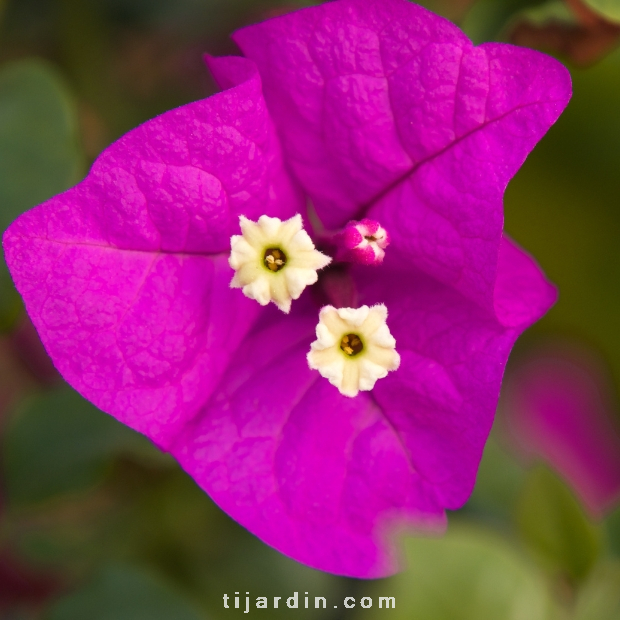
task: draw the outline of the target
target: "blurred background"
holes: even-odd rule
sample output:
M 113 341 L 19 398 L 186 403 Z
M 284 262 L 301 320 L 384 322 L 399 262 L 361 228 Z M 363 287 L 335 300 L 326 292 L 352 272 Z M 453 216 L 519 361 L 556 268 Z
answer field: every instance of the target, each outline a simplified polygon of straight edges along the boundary
M 509 362 L 496 422 L 470 502 L 450 517 L 449 534 L 440 540 L 407 539 L 408 569 L 393 578 L 373 582 L 336 577 L 304 567 L 268 548 L 223 514 L 179 467 L 142 438 L 94 408 L 63 383 L 47 357 L 0 260 L 0 618 L 16 620 L 189 620 L 230 617 L 244 610 L 223 609 L 223 595 L 290 596 L 297 590 L 339 602 L 337 610 L 250 610 L 265 617 L 292 614 L 301 619 L 314 615 L 332 619 L 383 616 L 421 620 L 611 620 L 620 618 L 620 412 L 617 389 L 620 382 L 620 0 L 430 0 L 424 5 L 458 23 L 476 43 L 495 40 L 533 47 L 555 55 L 571 68 L 575 92 L 567 111 L 531 155 L 506 191 L 506 231 L 535 256 L 560 291 L 560 302 L 519 341 Z M 211 94 L 215 89 L 200 59 L 204 51 L 219 55 L 237 52 L 227 36 L 238 27 L 303 5 L 304 1 L 270 0 L 0 0 L 0 233 L 20 213 L 82 179 L 96 155 L 121 134 L 161 112 Z M 396 610 L 377 610 L 378 596 L 396 596 Z M 345 595 L 359 601 L 354 610 L 342 608 Z M 361 610 L 359 599 L 372 596 L 374 607 Z

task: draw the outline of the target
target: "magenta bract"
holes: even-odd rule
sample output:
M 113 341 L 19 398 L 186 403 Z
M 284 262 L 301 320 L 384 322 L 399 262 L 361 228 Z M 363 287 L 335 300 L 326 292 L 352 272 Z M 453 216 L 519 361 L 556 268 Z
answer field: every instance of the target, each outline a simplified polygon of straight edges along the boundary
M 338 0 L 247 27 L 234 35 L 246 58 L 208 59 L 212 72 L 225 92 L 164 114 L 142 125 L 106 149 L 82 183 L 20 217 L 4 235 L 5 258 L 43 342 L 63 377 L 90 401 L 167 449 L 224 510 L 271 546 L 320 570 L 361 577 L 383 577 L 398 568 L 392 532 L 407 527 L 442 527 L 446 509 L 458 508 L 468 499 L 493 418 L 506 359 L 517 336 L 548 309 L 557 295 L 532 259 L 503 235 L 502 196 L 507 183 L 568 102 L 571 90 L 569 74 L 558 62 L 537 52 L 498 43 L 475 47 L 454 25 L 405 0 Z M 367 217 L 384 225 L 392 240 L 381 266 L 350 265 L 329 282 L 354 292 L 360 305 L 385 304 L 401 361 L 400 368 L 356 398 L 345 398 L 305 362 L 320 310 L 311 286 L 285 316 L 274 307 L 263 308 L 229 287 L 228 247 L 241 213 L 254 221 L 263 214 L 285 218 L 305 211 L 308 197 L 327 230 Z
M 507 429 L 518 452 L 528 460 L 544 459 L 569 482 L 591 515 L 600 517 L 620 502 L 620 428 L 617 423 L 611 385 L 602 363 L 588 351 L 558 343 L 532 352 L 511 375 L 506 391 Z

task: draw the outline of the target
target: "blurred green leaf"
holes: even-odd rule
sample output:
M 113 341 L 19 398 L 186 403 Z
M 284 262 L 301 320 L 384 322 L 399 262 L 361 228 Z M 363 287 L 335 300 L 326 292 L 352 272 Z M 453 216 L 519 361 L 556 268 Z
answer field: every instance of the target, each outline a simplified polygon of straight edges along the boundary
M 597 560 L 601 549 L 601 533 L 599 528 L 590 522 L 575 497 L 568 488 L 558 477 L 545 467 L 541 466 L 532 469 L 525 483 L 517 508 L 516 518 L 519 529 L 526 543 L 550 570 L 558 572 L 574 581 L 581 581 L 586 578 Z
M 359 612 L 358 616 L 364 618 L 383 618 L 386 614 L 385 609 L 378 609 L 378 596 L 395 596 L 396 608 L 390 611 L 390 617 L 395 619 L 436 620 L 542 620 L 548 617 L 550 603 L 543 583 L 538 572 L 501 538 L 485 532 L 452 524 L 447 535 L 440 539 L 411 539 L 406 541 L 408 569 L 392 578 L 376 583 L 372 594 L 373 608 Z
M 491 517 L 509 522 L 512 518 L 512 512 L 525 477 L 525 471 L 497 442 L 492 434 L 486 444 L 476 479 L 476 484 L 471 497 L 466 506 L 466 512 L 472 511 L 477 514 Z
M 114 457 L 123 452 L 135 452 L 148 456 L 157 450 L 143 437 L 99 410 L 70 388 L 63 387 L 49 394 L 33 398 L 10 424 L 5 437 L 5 477 L 8 494 L 11 501 L 20 503 L 41 501 L 59 494 L 83 490 L 99 482 Z
M 617 506 L 607 517 L 605 523 L 606 527 L 611 550 L 616 555 L 620 558 L 620 506 Z
M 106 567 L 93 581 L 77 592 L 66 597 L 54 604 L 46 616 L 46 620 L 204 620 L 204 615 L 199 613 L 185 597 L 166 583 L 146 572 L 127 566 Z
M 479 0 L 467 14 L 461 26 L 464 31 L 472 40 L 476 44 L 497 39 L 503 29 L 516 13 L 540 4 L 540 0 L 505 0 L 501 2 L 494 0 Z
M 620 0 L 584 0 L 584 2 L 597 12 L 607 18 L 609 21 L 620 22 Z
M 37 60 L 28 60 L 8 64 L 0 72 L 0 205 L 0 225 L 4 230 L 12 220 L 25 210 L 65 189 L 78 179 L 82 163 L 78 145 L 76 111 L 63 82 L 57 72 L 45 63 Z
M 27 60 L 7 64 L 0 71 L 0 234 L 20 214 L 29 208 L 64 190 L 77 181 L 82 168 L 82 158 L 78 144 L 78 134 L 75 108 L 61 78 L 51 66 L 39 60 Z M 19 303 L 4 262 L 0 260 L 0 328 L 5 327 L 14 319 Z
M 620 616 L 620 562 L 606 562 L 597 567 L 588 583 L 580 590 L 576 607 L 575 620 L 618 620 Z
M 564 0 L 549 0 L 539 5 L 527 9 L 514 16 L 514 19 L 524 19 L 536 25 L 542 25 L 551 21 L 564 22 L 576 25 L 577 21 L 574 15 L 570 10 Z

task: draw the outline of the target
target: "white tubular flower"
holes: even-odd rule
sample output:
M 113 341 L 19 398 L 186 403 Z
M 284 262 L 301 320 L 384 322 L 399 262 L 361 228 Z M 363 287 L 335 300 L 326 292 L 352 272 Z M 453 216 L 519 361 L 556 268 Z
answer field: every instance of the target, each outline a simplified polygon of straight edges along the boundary
M 289 313 L 292 299 L 298 299 L 306 286 L 316 283 L 318 278 L 317 271 L 330 263 L 331 258 L 317 251 L 309 235 L 302 229 L 302 216 L 298 214 L 288 220 L 284 221 L 264 215 L 254 222 L 240 215 L 241 235 L 232 235 L 231 240 L 231 254 L 228 262 L 236 272 L 230 284 L 231 288 L 241 288 L 245 295 L 263 305 L 273 301 L 282 312 Z
M 310 368 L 318 370 L 321 375 L 330 381 L 344 396 L 355 397 L 360 390 L 367 391 L 373 388 L 377 380 L 386 376 L 389 371 L 397 370 L 400 363 L 400 356 L 395 350 L 396 343 L 386 323 L 387 309 L 385 305 L 380 304 L 372 307 L 364 306 L 357 309 L 347 308 L 336 309 L 332 306 L 322 307 L 319 316 L 319 323 L 316 329 L 317 340 L 312 343 L 307 358 Z

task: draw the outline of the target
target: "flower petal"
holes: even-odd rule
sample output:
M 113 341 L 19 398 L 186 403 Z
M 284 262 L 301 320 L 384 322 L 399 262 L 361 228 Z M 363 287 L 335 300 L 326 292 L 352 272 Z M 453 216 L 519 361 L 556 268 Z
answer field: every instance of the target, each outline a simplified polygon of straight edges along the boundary
M 396 340 L 401 359 L 400 368 L 375 385 L 373 392 L 376 401 L 398 434 L 416 471 L 432 484 L 443 507 L 453 509 L 461 507 L 472 491 L 483 448 L 492 424 L 499 396 L 501 380 L 509 353 L 518 335 L 555 302 L 555 291 L 529 256 L 510 241 L 501 243 L 504 249 L 496 286 L 498 314 L 492 313 L 421 272 L 391 270 L 375 275 L 362 272 L 356 280 L 363 303 L 385 303 L 389 310 L 389 327 Z M 383 265 L 392 268 L 399 262 L 390 255 Z
M 246 55 L 256 61 L 263 80 L 266 99 L 279 131 L 292 169 L 313 201 L 325 226 L 340 227 L 349 219 L 363 216 L 365 208 L 391 187 L 476 130 L 485 130 L 475 140 L 482 151 L 474 153 L 469 166 L 453 155 L 452 167 L 466 169 L 455 182 L 459 192 L 463 181 L 474 178 L 477 182 L 470 200 L 485 203 L 485 212 L 475 216 L 462 205 L 443 204 L 436 217 L 442 218 L 447 210 L 452 224 L 463 237 L 468 219 L 484 219 L 491 208 L 496 246 L 499 241 L 502 205 L 496 200 L 529 151 L 559 115 L 571 94 L 569 74 L 557 61 L 537 52 L 493 43 L 476 48 L 455 25 L 406 0 L 340 0 L 288 14 L 238 31 L 233 37 Z M 440 194 L 451 193 L 442 186 L 435 192 L 424 183 L 428 195 L 423 207 L 433 211 Z M 457 153 L 469 156 L 469 151 L 462 146 Z M 381 221 L 392 234 L 392 223 Z M 493 196 L 481 195 L 479 185 Z
M 231 354 L 259 314 L 259 307 L 228 287 L 231 271 L 226 261 L 231 234 L 238 229 L 238 213 L 257 217 L 268 209 L 271 214 L 290 217 L 303 206 L 283 168 L 278 145 L 260 90 L 260 80 L 251 61 L 236 59 L 238 85 L 211 98 L 173 110 L 137 128 L 104 151 L 83 183 L 21 216 L 5 233 L 3 241 L 7 263 L 32 319 L 52 359 L 66 380 L 89 400 L 165 448 L 186 421 L 192 417 L 214 387 Z
M 423 161 L 406 179 L 384 195 L 369 211 L 369 216 L 378 220 L 390 230 L 392 241 L 390 251 L 429 274 L 482 304 L 492 307 L 499 249 L 503 225 L 503 194 L 507 183 L 523 162 L 528 153 L 556 119 L 566 103 L 570 89 L 554 60 L 528 50 L 488 44 L 475 49 L 476 65 L 469 68 L 473 75 L 490 76 L 488 82 L 477 86 L 485 93 L 486 107 L 478 127 L 455 133 L 455 140 L 436 155 Z M 461 75 L 458 79 L 471 86 L 474 77 L 467 79 Z M 467 72 L 467 64 L 464 59 L 460 71 Z M 538 68 L 533 74 L 531 66 Z M 455 120 L 459 117 L 455 107 Z
M 497 277 L 494 289 L 493 307 L 498 320 L 503 326 L 525 329 L 540 319 L 557 300 L 557 291 L 554 285 L 547 280 L 534 259 L 504 234 L 499 250 Z
M 571 94 L 570 75 L 560 63 L 538 52 L 502 44 L 473 45 L 453 24 L 406 0 L 340 0 L 282 16 L 237 32 L 234 37 L 246 55 L 257 62 L 265 87 L 266 97 L 292 168 L 312 200 L 326 227 L 341 227 L 348 219 L 369 216 L 390 231 L 394 252 L 432 276 L 484 304 L 491 306 L 503 223 L 502 198 L 506 186 L 527 155 L 564 109 Z
M 225 511 L 259 537 L 282 552 L 316 568 L 358 577 L 378 577 L 391 573 L 398 567 L 389 524 L 406 522 L 421 527 L 442 526 L 444 518 L 432 487 L 412 467 L 399 439 L 369 394 L 352 399 L 343 396 L 306 364 L 305 355 L 312 340 L 317 311 L 306 296 L 296 303 L 286 322 L 271 308 L 265 311 L 260 326 L 243 342 L 216 392 L 171 450 L 185 469 Z
M 315 336 L 316 312 L 309 295 L 302 296 L 284 323 L 274 309 L 267 310 L 249 337 L 242 342 L 218 388 L 172 448 L 172 453 L 208 494 L 235 519 L 274 548 L 316 568 L 357 577 L 381 577 L 397 569 L 396 553 L 390 533 L 400 526 L 437 527 L 442 521 L 443 509 L 461 507 L 471 493 L 483 447 L 492 424 L 505 363 L 516 336 L 553 303 L 554 292 L 539 269 L 524 252 L 506 240 L 497 287 L 500 311 L 496 315 L 423 273 L 395 268 L 399 263 L 388 256 L 380 269 L 370 272 L 358 266 L 356 280 L 364 303 L 384 302 L 389 309 L 388 322 L 401 354 L 401 367 L 377 383 L 372 392 L 348 399 L 305 364 L 305 354 Z M 533 309 L 528 316 L 522 308 L 524 299 Z

